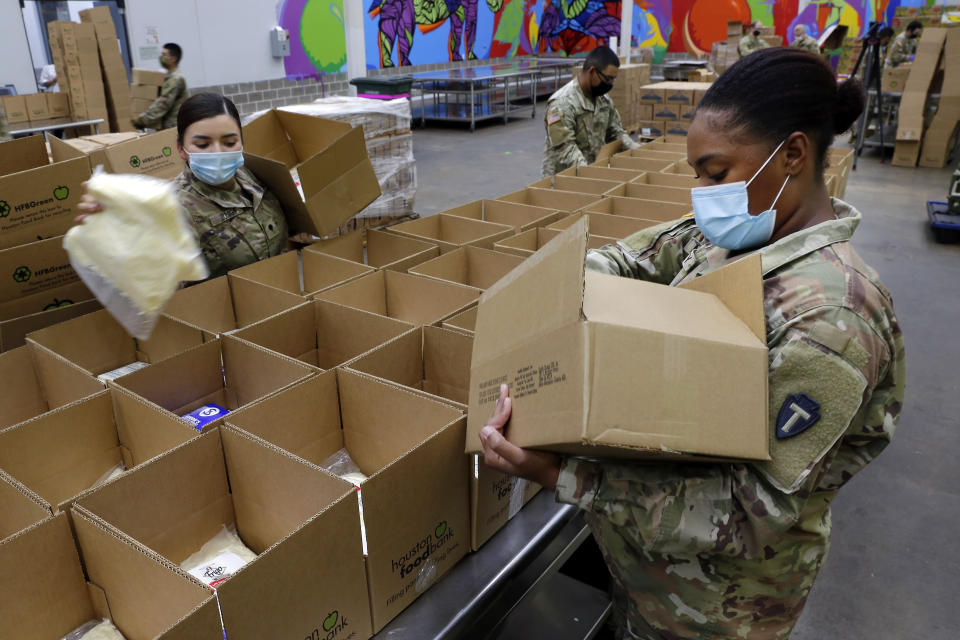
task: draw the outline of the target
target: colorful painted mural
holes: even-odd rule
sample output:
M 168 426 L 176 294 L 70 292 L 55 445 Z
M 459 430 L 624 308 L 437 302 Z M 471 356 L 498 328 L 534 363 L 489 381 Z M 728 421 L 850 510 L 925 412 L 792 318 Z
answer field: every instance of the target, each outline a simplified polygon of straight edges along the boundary
M 278 24 L 290 32 L 291 54 L 283 60 L 287 77 L 315 76 L 323 73 L 336 73 L 346 70 L 346 47 L 343 6 L 344 0 L 282 0 L 277 5 Z

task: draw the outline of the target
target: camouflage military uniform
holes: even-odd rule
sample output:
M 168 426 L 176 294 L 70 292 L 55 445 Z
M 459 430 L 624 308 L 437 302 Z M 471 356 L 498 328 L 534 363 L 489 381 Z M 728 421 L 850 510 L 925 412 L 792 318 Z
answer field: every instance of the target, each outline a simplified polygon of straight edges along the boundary
M 768 45 L 759 36 L 755 36 L 752 32 L 742 37 L 738 45 L 738 51 L 741 58 L 746 56 L 756 51 L 768 48 Z
M 600 148 L 607 143 L 620 140 L 623 147 L 630 149 L 639 147 L 623 129 L 620 117 L 610 97 L 605 95 L 595 99 L 586 96 L 580 87 L 579 80 L 575 78 L 549 98 L 545 116 L 546 136 L 542 169 L 544 176 L 551 176 L 569 167 L 593 163 Z
M 276 197 L 262 186 L 250 172 L 243 167 L 237 172 L 236 181 L 240 188 L 238 191 L 229 191 L 211 186 L 199 180 L 187 167 L 175 181 L 179 201 L 190 221 L 209 268 L 211 278 L 222 275 L 231 270 L 281 253 L 287 247 L 288 231 L 282 207 Z
M 160 130 L 175 127 L 177 123 L 177 118 L 180 107 L 188 97 L 186 80 L 178 68 L 168 72 L 164 80 L 159 96 L 147 110 L 134 119 L 133 124 L 139 128 L 150 128 Z
M 886 67 L 893 68 L 909 61 L 910 57 L 915 54 L 919 38 L 911 39 L 906 36 L 906 31 L 899 33 L 889 46 L 885 63 Z
M 878 455 L 891 440 L 903 400 L 905 373 L 902 338 L 889 296 L 872 269 L 862 262 L 848 241 L 862 216 L 846 203 L 833 200 L 837 219 L 793 234 L 759 250 L 763 261 L 765 311 L 769 352 L 769 404 L 772 430 L 781 428 L 781 407 L 796 419 L 793 402 L 804 396 L 819 403 L 819 415 L 805 431 L 781 440 L 770 435 L 771 462 L 721 464 L 601 462 L 572 457 L 564 458 L 557 488 L 557 499 L 583 508 L 614 577 L 616 598 L 630 627 L 620 630 L 624 637 L 649 639 L 786 638 L 795 624 L 811 586 L 827 555 L 831 527 L 830 504 L 840 487 Z M 618 244 L 588 253 L 590 269 L 666 284 L 678 284 L 739 258 L 705 240 L 691 218 L 646 229 Z
M 816 54 L 820 54 L 820 48 L 817 40 L 806 34 L 804 36 L 795 39 L 791 45 L 791 47 L 805 50 Z

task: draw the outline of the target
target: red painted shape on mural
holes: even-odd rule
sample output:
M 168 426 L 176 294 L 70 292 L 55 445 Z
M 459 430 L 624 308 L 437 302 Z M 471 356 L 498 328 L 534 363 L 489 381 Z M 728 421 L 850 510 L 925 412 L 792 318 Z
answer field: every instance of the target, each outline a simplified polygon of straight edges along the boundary
M 728 21 L 749 22 L 751 15 L 749 6 L 745 0 L 694 0 L 688 11 L 677 17 L 676 7 L 679 3 L 674 2 L 674 21 L 671 36 L 671 50 L 674 43 L 675 36 L 679 35 L 683 49 L 690 49 L 683 45 L 683 30 L 687 29 L 689 42 L 700 51 L 709 52 L 714 42 L 726 40 Z
M 789 25 L 796 17 L 799 10 L 799 0 L 778 0 L 773 7 L 773 13 L 774 25 L 776 29 L 775 33 L 784 38 L 784 43 L 790 42 Z M 823 32 L 821 27 L 820 32 Z

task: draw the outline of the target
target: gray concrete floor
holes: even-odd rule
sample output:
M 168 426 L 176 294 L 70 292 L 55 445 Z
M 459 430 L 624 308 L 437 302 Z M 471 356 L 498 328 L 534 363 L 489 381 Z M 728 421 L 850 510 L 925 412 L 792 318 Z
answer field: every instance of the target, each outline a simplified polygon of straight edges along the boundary
M 959 637 L 960 579 L 960 314 L 960 245 L 937 245 L 926 223 L 925 201 L 945 199 L 951 170 L 906 169 L 880 163 L 876 152 L 864 152 L 857 171 L 851 174 L 845 198 L 865 215 L 852 243 L 891 291 L 905 337 L 908 373 L 905 406 L 894 440 L 883 455 L 846 486 L 834 503 L 832 550 L 793 636 L 797 640 L 951 639 Z M 543 140 L 542 105 L 538 107 L 537 118 L 480 126 L 476 133 L 454 128 L 417 129 L 414 140 L 419 180 L 417 211 L 426 216 L 475 199 L 498 197 L 539 179 Z

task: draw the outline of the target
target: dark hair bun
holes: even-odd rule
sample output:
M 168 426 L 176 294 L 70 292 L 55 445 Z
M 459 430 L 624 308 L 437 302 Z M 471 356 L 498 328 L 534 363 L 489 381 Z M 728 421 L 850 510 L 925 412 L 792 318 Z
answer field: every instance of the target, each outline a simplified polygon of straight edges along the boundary
M 850 129 L 860 116 L 865 106 L 865 94 L 863 84 L 857 78 L 851 78 L 845 81 L 838 83 L 836 104 L 834 109 L 833 128 L 835 134 L 841 134 Z

